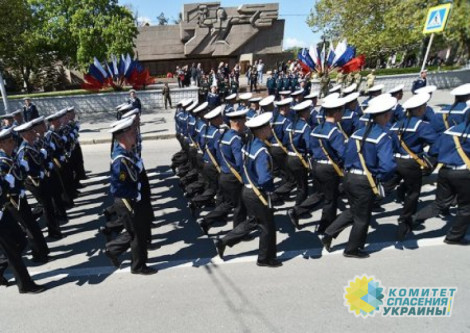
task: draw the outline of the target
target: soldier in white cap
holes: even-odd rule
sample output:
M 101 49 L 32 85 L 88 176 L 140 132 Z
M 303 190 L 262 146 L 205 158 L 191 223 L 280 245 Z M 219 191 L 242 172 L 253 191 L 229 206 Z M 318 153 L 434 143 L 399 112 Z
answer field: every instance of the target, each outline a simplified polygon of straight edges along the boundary
M 440 136 L 429 123 L 423 120 L 425 113 L 427 103 L 430 99 L 430 95 L 422 93 L 414 96 L 407 100 L 403 105 L 406 113 L 405 117 L 394 124 L 391 130 L 396 133 L 400 145 L 395 155 L 397 166 L 397 177 L 396 181 L 403 179 L 404 203 L 403 208 L 398 219 L 399 226 L 397 234 L 398 240 L 403 240 L 407 233 L 411 231 L 412 227 L 412 215 L 416 213 L 419 198 L 421 189 L 423 172 L 432 172 L 436 163 L 431 160 L 430 156 L 434 156 L 433 159 L 436 160 L 438 151 L 438 147 L 437 143 Z M 428 153 L 424 153 L 424 147 L 430 146 Z
M 348 225 L 352 222 L 353 224 L 348 242 L 344 251 L 344 256 L 354 258 L 366 258 L 370 255 L 362 250 L 365 245 L 374 201 L 376 197 L 381 197 L 385 195 L 381 183 L 392 180 L 396 171 L 396 163 L 393 157 L 393 146 L 392 139 L 388 133 L 387 125 L 392 115 L 391 111 L 398 100 L 385 93 L 372 102 L 364 112 L 371 115 L 373 121 L 353 134 L 348 142 L 345 154 L 344 168 L 346 169 L 344 187 L 349 202 L 350 208 L 344 211 L 326 230 L 322 241 L 327 251 L 331 251 L 331 241 Z
M 123 253 L 130 247 L 132 256 L 131 263 L 131 273 L 145 275 L 155 274 L 158 270 L 148 267 L 146 263 L 148 258 L 147 249 L 148 229 L 145 223 L 141 223 L 142 219 L 142 212 L 138 207 L 138 202 L 142 200 L 142 196 L 140 188 L 139 167 L 135 162 L 133 148 L 136 143 L 136 135 L 135 126 L 133 126 L 135 115 L 117 123 L 109 132 L 113 134 L 118 143 L 113 152 L 111 168 L 110 191 L 114 198 L 114 205 L 119 218 L 123 222 L 126 232 L 120 234 L 114 240 L 107 242 L 105 254 L 110 258 L 114 266 L 120 267 L 118 256 Z
M 253 133 L 254 139 L 245 146 L 242 151 L 244 156 L 243 173 L 243 178 L 244 186 L 242 194 L 242 198 L 243 202 L 246 207 L 248 216 L 254 217 L 254 219 L 248 219 L 241 223 L 234 229 L 217 242 L 216 246 L 219 256 L 222 258 L 227 245 L 231 247 L 245 238 L 256 226 L 261 230 L 257 266 L 278 267 L 283 265 L 276 257 L 276 231 L 270 197 L 274 189 L 273 177 L 271 170 L 272 161 L 265 142 L 272 134 L 270 123 L 272 117 L 272 113 L 266 112 L 256 117 L 246 123 Z
M 246 129 L 245 125 L 247 109 L 244 110 L 234 111 L 227 114 L 230 124 L 230 129 L 224 127 L 218 141 L 215 146 L 217 158 L 220 166 L 220 171 L 218 183 L 220 190 L 221 199 L 216 208 L 205 216 L 200 224 L 203 233 L 207 235 L 209 230 L 213 223 L 218 222 L 226 218 L 229 213 L 233 210 L 233 229 L 246 219 L 246 210 L 242 202 L 241 197 L 243 185 L 243 181 L 242 177 L 243 171 L 242 147 L 247 141 Z
M 459 124 L 465 121 L 470 110 L 466 104 L 466 102 L 470 100 L 470 82 L 457 87 L 449 93 L 454 96 L 454 103 L 451 105 L 444 106 L 441 110 L 437 111 L 433 123 L 434 128 L 439 132 L 443 132 L 451 127 Z

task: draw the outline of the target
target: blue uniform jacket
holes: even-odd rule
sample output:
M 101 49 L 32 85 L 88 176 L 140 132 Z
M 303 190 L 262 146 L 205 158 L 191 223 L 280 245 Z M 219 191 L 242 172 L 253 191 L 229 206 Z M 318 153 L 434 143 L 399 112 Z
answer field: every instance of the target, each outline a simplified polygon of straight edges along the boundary
M 465 122 L 460 124 L 452 127 L 443 133 L 439 142 L 439 146 L 438 161 L 446 165 L 453 166 L 461 166 L 465 163 L 458 153 L 456 146 L 454 142 L 453 136 L 457 136 L 461 144 L 463 150 L 468 157 L 470 157 L 470 126 L 465 124 Z
M 43 160 L 43 156 L 41 152 L 35 147 L 31 145 L 25 141 L 23 142 L 18 150 L 17 157 L 17 161 L 21 164 L 27 163 L 26 171 L 28 175 L 34 178 L 43 178 L 44 176 Z
M 454 105 L 448 105 L 443 107 L 440 111 L 436 111 L 432 123 L 433 126 L 437 132 L 443 132 L 449 128 L 464 122 L 468 114 L 469 108 L 468 109 L 465 102 L 461 102 Z
M 342 165 L 343 163 L 347 139 L 339 129 L 335 123 L 329 122 L 325 122 L 313 129 L 310 135 L 310 139 L 309 148 L 314 160 L 328 160 L 328 159 L 320 145 L 320 140 L 331 159 L 337 164 Z
M 271 122 L 272 130 L 275 134 L 281 144 L 285 147 L 288 141 L 288 138 L 286 132 L 287 127 L 291 124 L 291 121 L 279 112 L 276 112 Z M 274 135 L 270 138 L 270 143 L 274 146 L 279 146 L 279 144 Z
M 211 150 L 210 151 L 212 155 L 216 160 L 216 145 L 217 145 L 221 135 L 220 129 L 212 125 L 207 125 L 206 129 L 207 129 L 203 134 L 204 147 L 203 160 L 208 163 L 213 164 L 211 158 L 210 158 L 207 150 Z
M 397 167 L 393 155 L 394 153 L 392 139 L 386 129 L 375 123 L 373 123 L 370 131 L 366 138 L 362 151 L 367 167 L 373 176 L 382 181 L 390 180 L 394 175 Z M 367 127 L 363 127 L 354 133 L 348 143 L 345 154 L 345 170 L 354 169 L 363 170 L 356 147 L 356 140 L 362 141 L 362 138 Z
M 439 134 L 434 129 L 431 124 L 417 117 L 412 117 L 408 118 L 406 117 L 394 124 L 391 130 L 397 134 L 397 137 L 401 132 L 402 139 L 411 151 L 417 154 L 423 153 L 423 148 L 428 145 L 431 146 L 429 153 L 431 155 L 437 155 L 437 146 L 435 144 L 439 138 Z M 408 154 L 399 142 L 398 145 L 397 152 L 402 155 L 408 155 Z
M 340 123 L 341 127 L 345 134 L 349 137 L 357 130 L 362 127 L 359 120 L 360 116 L 359 115 L 355 110 L 345 109 Z
M 242 134 L 232 129 L 229 129 L 224 131 L 220 138 L 219 143 L 216 148 L 217 159 L 221 168 L 221 172 L 226 174 L 230 174 L 231 172 L 227 164 L 228 162 L 232 168 L 238 172 L 241 176 L 243 171 L 242 147 L 243 145 Z
M 110 190 L 111 194 L 115 197 L 129 199 L 136 199 L 139 195 L 139 170 L 133 153 L 126 150 L 119 145 L 117 145 L 114 150 L 112 155 L 111 168 Z
M 287 126 L 286 131 L 286 136 L 287 148 L 289 152 L 294 152 L 293 144 L 298 153 L 304 155 L 308 153 L 308 146 L 310 138 L 309 137 L 311 131 L 311 127 L 307 123 L 306 121 L 300 118 L 295 122 L 295 121 Z
M 248 175 L 243 171 L 243 180 L 245 185 L 250 185 L 247 176 L 249 177 L 254 186 L 255 186 L 261 190 L 268 192 L 274 192 L 274 185 L 272 173 L 272 160 L 265 143 L 257 138 L 255 138 L 242 148 L 242 152 L 244 160 L 244 164 Z

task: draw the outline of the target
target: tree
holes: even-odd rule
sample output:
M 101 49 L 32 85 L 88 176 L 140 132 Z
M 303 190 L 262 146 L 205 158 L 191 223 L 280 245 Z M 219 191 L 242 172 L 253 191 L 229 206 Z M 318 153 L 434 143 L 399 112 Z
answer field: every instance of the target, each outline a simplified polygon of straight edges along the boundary
M 37 16 L 41 21 L 41 31 L 43 35 L 48 37 L 57 56 L 66 66 L 85 69 L 95 56 L 101 60 L 107 58 L 112 52 L 128 53 L 133 54 L 134 40 L 137 35 L 137 30 L 130 8 L 118 5 L 118 0 L 84 0 L 80 1 L 68 0 L 28 0 Z
M 182 22 L 183 18 L 182 12 L 179 12 L 178 14 L 178 18 L 173 20 L 173 23 L 176 24 L 180 24 Z
M 166 18 L 163 12 L 157 17 L 158 23 L 158 25 L 162 25 L 160 26 L 167 25 L 169 21 L 169 19 L 167 17 Z
M 322 31 L 327 36 L 336 35 L 340 38 L 347 38 L 349 43 L 357 47 L 358 53 L 365 53 L 369 59 L 382 59 L 396 52 L 419 52 L 423 49 L 425 38 L 422 33 L 424 22 L 429 7 L 437 5 L 440 1 L 408 0 L 318 0 L 312 10 L 307 22 L 314 32 Z M 452 15 L 444 36 L 450 35 L 458 40 L 460 45 L 470 47 L 469 38 L 470 21 L 468 20 L 470 3 L 466 0 L 455 0 Z

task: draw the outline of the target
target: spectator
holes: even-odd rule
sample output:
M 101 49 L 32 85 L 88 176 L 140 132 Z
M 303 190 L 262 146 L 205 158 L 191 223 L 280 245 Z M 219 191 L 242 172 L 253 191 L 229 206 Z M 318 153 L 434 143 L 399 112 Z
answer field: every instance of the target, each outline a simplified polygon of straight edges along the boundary
M 197 85 L 197 68 L 195 63 L 192 63 L 191 69 L 190 70 L 191 80 L 191 84 L 193 85 Z
M 202 64 L 200 63 L 198 63 L 197 68 L 197 85 L 198 87 L 200 86 L 202 75 L 203 77 L 204 72 L 202 68 Z
M 237 83 L 238 85 L 239 83 L 239 79 L 241 68 L 239 63 L 237 63 L 234 68 L 233 72 L 235 80 Z
M 261 84 L 263 83 L 263 76 L 264 68 L 264 64 L 261 59 L 259 59 L 257 67 L 258 77 L 258 83 Z
M 142 107 L 140 99 L 138 98 L 136 94 L 136 90 L 132 89 L 129 91 L 130 97 L 127 102 L 128 104 L 132 104 L 132 106 L 135 110 L 135 108 L 139 109 L 139 113 L 140 112 L 142 111 Z
M 246 73 L 247 83 L 248 86 L 250 86 L 251 82 L 251 78 L 252 66 L 249 66 Z
M 215 108 L 220 105 L 220 97 L 217 91 L 217 86 L 213 86 L 215 85 L 211 86 L 211 91 L 208 95 L 207 97 L 208 107 L 209 110 L 213 110 Z
M 184 71 L 178 66 L 176 66 L 176 73 L 175 73 L 177 77 L 178 83 L 179 88 L 183 88 L 184 75 Z
M 35 105 L 31 102 L 31 98 L 29 97 L 25 97 L 24 100 L 23 114 L 23 118 L 25 122 L 28 122 L 34 119 L 39 117 L 38 111 Z
M 260 92 L 258 90 L 258 74 L 257 70 L 255 66 L 254 65 L 251 71 L 250 78 L 250 92 L 253 92 L 253 87 L 256 92 Z
M 187 64 L 184 68 L 184 74 L 183 85 L 184 87 L 188 87 L 190 86 L 191 78 L 191 73 L 189 68 Z
M 417 80 L 413 82 L 412 89 L 412 93 L 415 94 L 415 91 L 426 86 L 427 84 L 427 71 L 426 69 L 422 71 L 421 70 L 420 76 Z
M 163 89 L 162 88 L 162 93 L 164 100 L 165 110 L 167 110 L 167 106 L 169 102 L 170 108 L 172 108 L 172 103 L 170 93 L 170 89 L 168 83 L 165 83 Z

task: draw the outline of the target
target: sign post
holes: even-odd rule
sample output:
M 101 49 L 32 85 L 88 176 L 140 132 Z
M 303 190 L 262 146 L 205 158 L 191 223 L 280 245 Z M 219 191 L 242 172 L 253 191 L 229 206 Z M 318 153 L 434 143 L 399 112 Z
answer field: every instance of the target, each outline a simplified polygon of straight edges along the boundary
M 426 63 L 430 52 L 435 33 L 442 32 L 445 28 L 450 12 L 452 6 L 451 2 L 443 5 L 436 6 L 429 9 L 423 31 L 424 34 L 431 34 L 426 53 L 423 62 L 421 70 L 422 72 L 425 68 Z

